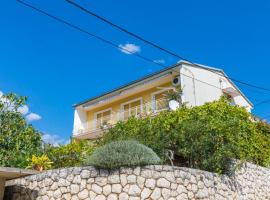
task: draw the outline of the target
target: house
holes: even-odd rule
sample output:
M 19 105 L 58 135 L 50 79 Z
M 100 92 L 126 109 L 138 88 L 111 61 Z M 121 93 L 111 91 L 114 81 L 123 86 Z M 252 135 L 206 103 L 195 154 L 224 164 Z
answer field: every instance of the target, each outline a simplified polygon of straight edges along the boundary
M 73 138 L 78 139 L 94 139 L 101 136 L 104 129 L 108 125 L 113 125 L 119 120 L 125 120 L 131 116 L 141 116 L 144 114 L 155 115 L 164 110 L 169 109 L 167 96 L 168 91 L 175 91 L 175 88 L 181 88 L 182 92 L 178 95 L 181 97 L 181 103 L 185 103 L 189 106 L 198 106 L 210 101 L 218 100 L 222 95 L 226 95 L 231 98 L 231 103 L 244 107 L 250 112 L 253 107 L 251 102 L 247 98 L 227 76 L 221 69 L 214 68 L 202 65 L 195 65 L 185 61 L 182 61 L 169 68 L 147 76 L 106 93 L 74 105 L 74 117 Z

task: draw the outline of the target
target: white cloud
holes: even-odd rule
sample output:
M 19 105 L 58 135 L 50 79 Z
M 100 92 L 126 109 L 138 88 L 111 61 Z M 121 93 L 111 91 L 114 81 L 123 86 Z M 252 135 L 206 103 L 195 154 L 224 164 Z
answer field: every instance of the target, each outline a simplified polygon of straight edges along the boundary
M 49 134 L 45 134 L 42 136 L 42 140 L 46 143 L 50 144 L 54 146 L 58 146 L 62 144 L 66 144 L 67 142 L 63 139 L 59 137 L 60 136 L 54 134 L 54 135 Z
M 26 115 L 29 111 L 29 107 L 26 105 L 24 105 L 18 108 L 18 113 L 19 111 L 22 115 Z
M 32 121 L 36 121 L 41 119 L 42 117 L 39 115 L 35 113 L 30 113 L 27 115 L 26 116 L 27 121 L 31 122 Z
M 140 52 L 141 50 L 140 46 L 130 43 L 125 43 L 127 44 L 122 45 L 124 44 L 120 44 L 118 45 L 121 51 L 122 52 L 126 54 L 132 54 Z
M 164 64 L 165 62 L 165 60 L 163 59 L 158 59 L 153 61 L 156 63 Z
M 20 107 L 16 110 L 19 112 L 23 115 L 27 115 L 25 117 L 28 122 L 40 120 L 42 117 L 39 115 L 35 113 L 29 113 L 29 107 L 26 105 L 24 105 Z M 15 109 L 13 103 L 9 101 L 10 100 L 5 97 L 3 97 L 4 94 L 1 90 L 0 93 L 0 101 L 4 104 L 4 108 L 8 111 L 15 111 Z

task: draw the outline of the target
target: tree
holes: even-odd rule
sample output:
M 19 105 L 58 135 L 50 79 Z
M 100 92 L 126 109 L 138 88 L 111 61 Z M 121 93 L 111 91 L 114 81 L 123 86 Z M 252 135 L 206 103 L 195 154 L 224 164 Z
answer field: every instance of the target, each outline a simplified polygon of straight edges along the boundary
M 28 163 L 27 161 L 32 155 L 40 153 L 42 144 L 41 135 L 38 131 L 34 129 L 32 125 L 28 124 L 28 123 L 24 117 L 18 110 L 22 106 L 26 105 L 27 98 L 25 97 L 18 96 L 12 93 L 8 94 L 0 97 L 0 166 L 11 167 L 16 167 L 25 168 Z

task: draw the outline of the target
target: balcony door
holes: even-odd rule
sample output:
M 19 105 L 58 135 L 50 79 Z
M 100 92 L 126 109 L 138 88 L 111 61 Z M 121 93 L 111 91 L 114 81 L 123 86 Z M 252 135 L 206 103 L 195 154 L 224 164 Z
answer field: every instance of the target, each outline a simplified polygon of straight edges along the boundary
M 133 100 L 125 103 L 121 105 L 121 117 L 123 120 L 127 120 L 129 117 L 133 116 L 137 116 L 141 114 L 142 110 L 142 98 L 138 98 L 138 99 Z
M 112 114 L 112 109 L 105 109 L 107 110 L 100 111 L 96 113 L 95 114 L 94 127 L 97 129 L 99 129 L 106 125 L 110 123 Z

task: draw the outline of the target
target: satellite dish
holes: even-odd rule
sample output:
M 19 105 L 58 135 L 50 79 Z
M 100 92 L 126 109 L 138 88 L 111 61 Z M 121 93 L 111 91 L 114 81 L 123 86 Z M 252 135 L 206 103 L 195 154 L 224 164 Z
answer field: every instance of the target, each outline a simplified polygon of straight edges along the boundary
M 175 100 L 170 100 L 169 102 L 169 106 L 170 110 L 174 110 L 173 111 L 177 110 L 180 106 L 179 102 L 178 102 Z

